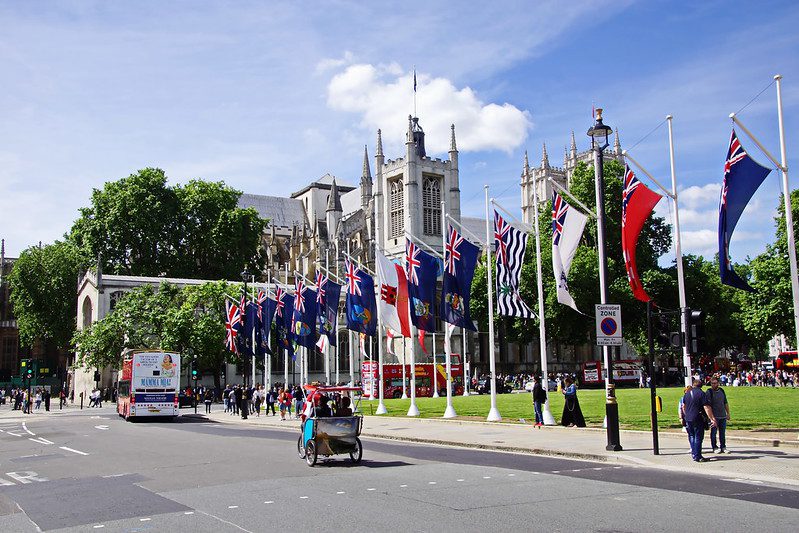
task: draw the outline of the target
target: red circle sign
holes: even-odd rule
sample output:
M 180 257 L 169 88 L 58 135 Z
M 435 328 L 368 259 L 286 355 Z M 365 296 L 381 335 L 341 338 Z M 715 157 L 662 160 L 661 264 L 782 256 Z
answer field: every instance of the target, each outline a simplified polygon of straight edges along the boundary
M 614 318 L 610 317 L 607 317 L 602 320 L 600 324 L 600 328 L 604 335 L 611 336 L 616 333 L 618 327 L 616 322 Z

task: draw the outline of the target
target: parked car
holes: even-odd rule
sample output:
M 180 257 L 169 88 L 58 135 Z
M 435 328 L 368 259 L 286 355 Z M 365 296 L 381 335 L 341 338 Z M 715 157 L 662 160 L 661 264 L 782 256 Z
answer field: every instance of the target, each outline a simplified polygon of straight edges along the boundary
M 490 380 L 485 379 L 478 380 L 476 391 L 480 394 L 490 394 Z M 512 392 L 512 387 L 504 382 L 497 379 L 496 388 L 496 392 L 499 394 L 509 393 Z

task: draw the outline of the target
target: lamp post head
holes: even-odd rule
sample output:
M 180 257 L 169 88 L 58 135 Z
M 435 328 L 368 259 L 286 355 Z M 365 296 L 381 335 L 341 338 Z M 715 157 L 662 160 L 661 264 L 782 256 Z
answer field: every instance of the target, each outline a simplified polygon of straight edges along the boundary
M 250 278 L 250 274 L 247 270 L 246 267 L 241 273 L 242 280 L 246 283 L 249 279 Z
M 605 147 L 608 145 L 608 139 L 612 132 L 612 128 L 603 123 L 602 115 L 603 109 L 598 107 L 596 110 L 596 115 L 595 124 L 587 131 L 587 135 L 592 138 L 592 144 L 596 143 Z

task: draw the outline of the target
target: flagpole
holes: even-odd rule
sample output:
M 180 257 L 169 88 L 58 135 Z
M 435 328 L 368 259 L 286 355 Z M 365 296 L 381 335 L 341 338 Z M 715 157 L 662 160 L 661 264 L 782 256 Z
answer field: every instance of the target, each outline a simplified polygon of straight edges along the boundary
M 335 336 L 336 340 L 334 348 L 334 356 L 336 385 L 340 384 L 340 362 L 339 358 L 340 354 L 339 349 L 340 344 L 339 331 L 339 316 L 338 307 L 337 305 L 336 314 Z M 336 279 L 340 280 L 339 275 L 339 265 L 340 261 L 339 252 L 339 245 L 338 240 L 335 241 L 336 251 L 336 262 L 335 260 Z
M 407 374 L 405 364 L 406 366 L 406 340 L 405 342 L 406 337 L 402 336 L 403 341 L 402 364 L 402 394 L 401 399 L 408 399 L 406 381 L 407 383 Z
M 288 383 L 289 367 L 289 363 L 288 346 L 284 350 L 284 388 L 288 393 Z M 288 286 L 288 263 L 284 263 L 285 268 L 284 270 L 285 276 L 285 285 Z M 287 346 L 289 341 L 288 338 L 288 332 L 286 332 Z M 284 331 L 285 329 L 285 319 L 286 318 L 282 317 L 284 321 Z
M 799 345 L 799 275 L 797 272 L 797 263 L 791 196 L 789 185 L 785 136 L 781 85 L 782 75 L 778 74 L 774 76 L 776 84 L 781 158 L 781 163 L 780 168 L 782 175 L 782 182 L 784 194 L 784 200 L 786 220 L 786 233 L 788 242 L 793 303 L 793 310 L 796 340 Z
M 466 356 L 467 348 L 467 337 L 466 328 L 461 327 L 462 334 L 461 355 L 461 362 L 463 381 L 463 396 L 467 396 L 470 394 L 469 389 L 469 385 L 470 385 L 467 374 L 467 360 Z
M 542 387 L 545 392 L 549 393 L 548 382 L 547 351 L 546 330 L 545 323 L 544 300 L 541 253 L 539 219 L 539 201 L 537 193 L 537 184 L 533 183 L 534 228 L 535 234 L 536 261 L 538 304 L 539 326 L 539 337 L 540 355 L 542 379 Z M 545 425 L 555 425 L 555 420 L 550 410 L 548 393 L 547 398 L 544 403 L 543 408 L 543 421 Z M 529 166 L 527 162 L 527 155 L 525 152 L 525 172 L 527 181 L 529 181 Z
M 252 352 L 251 363 L 251 371 L 252 379 L 253 383 L 250 385 L 254 385 L 256 374 L 256 351 L 257 353 L 256 344 L 256 328 L 254 327 L 252 328 L 251 339 Z M 250 302 L 253 306 L 255 303 L 255 297 L 251 295 Z M 252 275 L 252 283 L 254 284 L 255 277 L 256 276 Z M 252 287 L 254 292 L 255 287 Z
M 450 223 L 456 224 L 454 225 L 465 234 L 470 235 L 473 239 L 477 241 L 477 246 L 482 249 L 485 245 L 482 240 L 482 239 L 472 232 L 462 224 L 454 219 L 447 213 L 446 218 Z
M 354 376 L 354 332 L 348 329 L 349 335 L 349 371 L 350 377 L 349 386 L 353 387 L 355 383 Z M 350 254 L 350 243 L 348 238 L 347 243 L 347 250 L 346 255 L 350 260 L 354 260 Z
M 493 286 L 491 264 L 490 230 L 489 205 L 489 186 L 484 184 L 485 198 L 486 234 L 486 248 L 487 260 L 486 264 L 487 278 L 487 286 L 489 305 L 489 315 L 488 319 L 489 335 L 489 361 L 491 377 L 490 398 L 491 405 L 489 413 L 487 417 L 487 421 L 501 421 L 502 418 L 497 408 L 496 397 L 496 367 L 494 337 L 494 317 Z
M 675 247 L 678 281 L 679 303 L 682 311 L 687 307 L 683 259 L 681 249 L 681 236 L 677 192 L 676 172 L 674 158 L 674 150 L 672 120 L 672 115 L 667 115 L 669 143 L 669 149 L 672 189 L 670 196 L 673 198 L 675 215 L 674 223 L 675 241 Z M 685 312 L 680 312 L 681 329 L 684 335 L 683 350 L 683 364 L 685 369 L 684 382 L 684 386 L 690 386 L 692 382 L 692 377 L 690 353 L 688 342 L 688 331 L 687 316 Z M 655 376 L 650 376 L 653 387 L 655 382 Z
M 567 197 L 583 209 L 585 215 L 589 216 L 595 219 L 597 218 L 596 213 L 595 213 L 567 190 L 550 177 L 547 177 L 547 181 L 562 194 Z M 622 154 L 626 156 L 626 150 Z
M 444 344 L 445 350 L 445 354 L 447 381 L 446 380 L 447 392 L 447 404 L 443 418 L 454 418 L 457 414 L 452 404 L 452 380 L 451 357 L 451 335 L 449 332 L 449 324 L 444 325 L 445 340 Z M 442 223 L 442 250 L 446 257 L 448 231 L 447 230 L 446 219 L 445 201 L 441 201 Z M 434 376 L 435 374 L 435 341 L 434 343 Z M 443 267 L 446 271 L 446 262 Z
M 377 318 L 378 324 L 377 331 L 378 349 L 379 393 L 379 402 L 375 414 L 380 415 L 387 414 L 387 409 L 384 402 L 384 349 L 382 339 L 382 330 L 383 326 L 381 309 L 381 305 L 377 304 Z M 375 247 L 375 257 L 377 262 L 377 245 L 376 241 L 372 241 Z
M 330 384 L 331 373 L 330 372 L 330 347 L 329 342 L 325 344 L 324 360 L 325 376 L 326 384 Z M 329 251 L 326 247 L 325 254 L 325 266 L 324 268 L 325 272 L 328 272 L 329 260 Z M 327 318 L 327 301 L 325 298 L 325 321 Z M 326 333 L 322 331 L 322 335 L 326 335 Z

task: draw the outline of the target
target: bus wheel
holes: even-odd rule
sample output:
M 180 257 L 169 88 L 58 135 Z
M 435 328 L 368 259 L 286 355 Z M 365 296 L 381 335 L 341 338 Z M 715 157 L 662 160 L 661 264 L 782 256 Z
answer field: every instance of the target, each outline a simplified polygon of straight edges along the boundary
M 305 459 L 306 457 L 306 451 L 303 445 L 303 436 L 304 435 L 300 434 L 297 444 L 297 449 L 298 455 L 301 459 Z
M 392 395 L 393 399 L 400 399 L 402 395 L 400 391 L 396 390 L 398 391 L 394 391 Z
M 317 460 L 317 450 L 315 444 L 313 440 L 309 440 L 306 446 L 305 453 L 305 459 L 307 464 L 312 467 L 316 464 Z
M 355 440 L 355 448 L 349 454 L 352 462 L 357 464 L 361 461 L 362 457 L 362 447 L 360 439 L 356 437 Z

